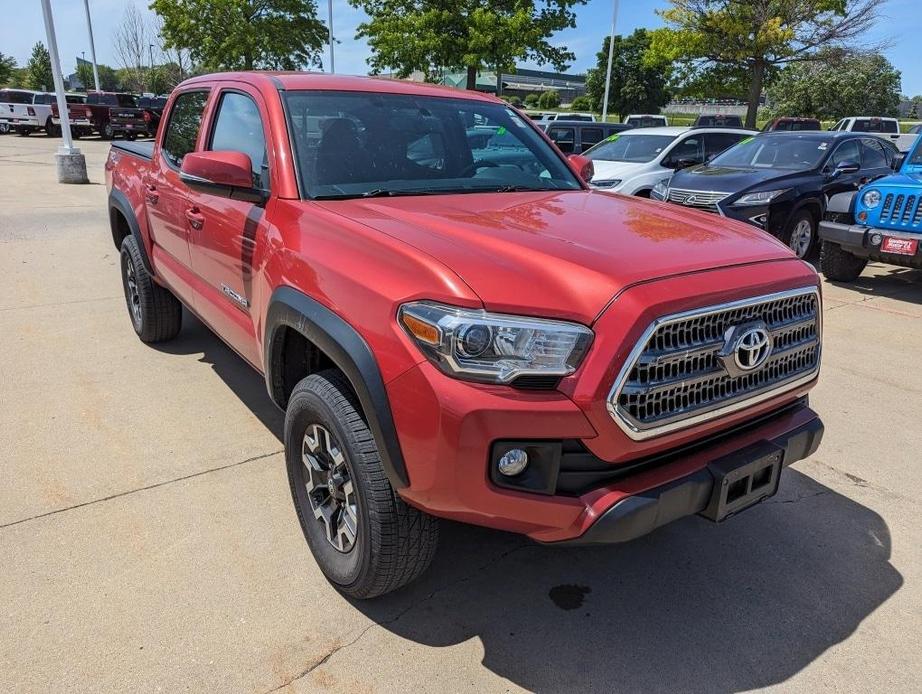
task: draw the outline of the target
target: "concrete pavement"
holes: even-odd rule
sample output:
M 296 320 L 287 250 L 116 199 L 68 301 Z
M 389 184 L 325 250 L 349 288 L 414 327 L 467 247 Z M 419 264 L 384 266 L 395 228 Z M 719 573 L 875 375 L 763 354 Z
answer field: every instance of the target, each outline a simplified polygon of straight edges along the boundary
M 106 217 L 102 167 L 108 143 L 81 140 L 92 184 L 83 187 L 55 183 L 54 139 L 0 136 L 0 501 L 0 691 L 458 691 L 736 691 L 767 687 L 788 691 L 911 691 L 922 681 L 922 552 L 919 427 L 922 410 L 922 273 L 878 265 L 853 286 L 825 285 L 825 349 L 822 379 L 811 400 L 828 427 L 819 454 L 787 471 L 778 496 L 721 526 L 690 518 L 626 546 L 584 549 L 545 548 L 503 533 L 445 523 L 436 563 L 418 583 L 371 603 L 351 603 L 328 586 L 308 553 L 291 505 L 280 444 L 282 414 L 269 402 L 262 379 L 188 314 L 180 338 L 156 349 L 141 344 L 131 332 Z

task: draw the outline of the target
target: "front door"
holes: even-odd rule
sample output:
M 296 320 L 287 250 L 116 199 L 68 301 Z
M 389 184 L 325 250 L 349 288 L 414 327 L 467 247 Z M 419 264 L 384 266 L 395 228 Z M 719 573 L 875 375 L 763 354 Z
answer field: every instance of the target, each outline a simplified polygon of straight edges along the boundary
M 258 341 L 253 313 L 254 268 L 260 260 L 254 256 L 257 249 L 265 246 L 266 225 L 264 205 L 191 190 L 188 194 L 192 265 L 198 280 L 195 306 L 202 318 L 216 329 L 238 353 L 255 365 L 259 364 Z M 236 85 L 220 92 L 210 121 L 209 134 L 201 149 L 215 151 L 238 151 L 248 155 L 252 165 L 253 188 L 270 191 L 270 168 L 264 128 L 265 112 L 257 92 Z
M 157 270 L 186 303 L 193 303 L 193 281 L 190 251 L 190 231 L 186 217 L 189 189 L 180 179 L 180 169 L 183 157 L 196 149 L 208 92 L 199 90 L 182 93 L 177 97 L 169 115 L 169 122 L 160 146 L 160 156 L 155 158 L 157 164 L 141 181 L 144 193 L 150 233 L 154 248 L 154 260 Z

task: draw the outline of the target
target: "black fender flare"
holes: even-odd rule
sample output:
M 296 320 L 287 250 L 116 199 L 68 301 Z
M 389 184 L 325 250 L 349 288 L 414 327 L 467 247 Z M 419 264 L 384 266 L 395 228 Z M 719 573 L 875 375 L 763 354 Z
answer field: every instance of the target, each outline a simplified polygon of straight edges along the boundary
M 281 382 L 274 367 L 278 363 L 283 345 L 276 339 L 281 333 L 280 328 L 286 326 L 298 332 L 324 353 L 345 375 L 357 396 L 369 427 L 375 439 L 382 464 L 393 489 L 401 489 L 409 485 L 406 468 L 382 376 L 371 349 L 359 333 L 338 315 L 315 300 L 294 288 L 284 286 L 276 289 L 272 294 L 266 314 L 264 348 L 264 371 L 269 392 L 275 402 L 281 405 L 285 400 Z
M 122 215 L 126 221 L 131 234 L 135 237 L 141 253 L 144 268 L 151 276 L 155 276 L 139 226 L 131 204 L 126 195 L 121 191 L 113 188 L 110 192 L 108 202 L 110 221 L 110 226 L 113 236 L 113 242 L 119 249 L 117 224 L 114 216 L 116 212 Z

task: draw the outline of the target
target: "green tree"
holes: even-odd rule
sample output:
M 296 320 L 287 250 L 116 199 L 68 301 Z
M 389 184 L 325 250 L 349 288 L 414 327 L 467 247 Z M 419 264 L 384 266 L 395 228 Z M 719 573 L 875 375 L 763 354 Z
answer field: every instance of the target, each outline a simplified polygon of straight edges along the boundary
M 768 91 L 768 98 L 773 115 L 787 115 L 810 116 L 825 120 L 834 120 L 851 115 L 899 116 L 901 75 L 887 59 L 879 53 L 851 54 L 834 51 L 824 51 L 820 56 L 821 60 L 794 64 L 784 68 Z
M 164 47 L 168 49 L 186 49 L 194 62 L 207 70 L 232 69 L 299 69 L 308 65 L 321 66 L 320 51 L 328 39 L 326 25 L 318 19 L 315 0 L 153 0 L 150 6 L 161 18 Z
M 370 19 L 358 26 L 357 38 L 366 38 L 373 52 L 369 62 L 374 74 L 390 68 L 405 78 L 418 69 L 432 81 L 444 70 L 465 69 L 467 89 L 475 89 L 477 71 L 486 67 L 506 73 L 514 72 L 516 61 L 525 59 L 540 63 L 549 63 L 561 71 L 576 57 L 566 48 L 553 45 L 548 39 L 557 31 L 575 26 L 574 5 L 584 4 L 586 0 L 350 0 L 350 4 L 364 11 Z
M 13 74 L 17 67 L 16 60 L 10 56 L 7 56 L 0 52 L 0 85 L 5 85 L 12 80 Z
M 593 105 L 592 99 L 584 94 L 573 99 L 570 108 L 575 111 L 593 111 L 597 110 Z
M 617 34 L 614 38 L 614 48 L 608 108 L 622 118 L 629 113 L 655 113 L 670 99 L 666 88 L 670 70 L 645 62 L 651 43 L 651 34 L 641 27 L 625 38 Z M 596 67 L 588 71 L 586 83 L 587 95 L 600 111 L 604 98 L 610 37 L 606 37 L 598 54 Z
M 530 93 L 525 96 L 524 101 L 526 106 L 534 108 L 538 105 L 539 97 L 538 93 Z
M 538 102 L 539 108 L 557 108 L 561 102 L 561 98 L 559 92 L 555 90 L 549 90 L 542 93 L 539 98 Z
M 34 46 L 27 67 L 28 74 L 27 79 L 27 84 L 30 89 L 43 91 L 53 89 L 53 80 L 50 55 L 43 43 L 37 42 Z
M 732 85 L 746 83 L 749 103 L 746 119 L 746 126 L 754 126 L 763 86 L 770 81 L 779 68 L 790 63 L 819 60 L 823 48 L 854 48 L 858 39 L 876 21 L 880 0 L 670 0 L 672 7 L 658 12 L 668 26 L 652 32 L 651 48 L 647 58 L 649 66 L 679 63 L 678 73 L 684 83 L 692 84 L 699 80 L 715 82 L 719 79 Z
M 503 97 L 503 99 L 512 105 L 516 107 L 522 107 L 523 103 L 522 99 L 516 95 L 512 95 L 507 97 Z

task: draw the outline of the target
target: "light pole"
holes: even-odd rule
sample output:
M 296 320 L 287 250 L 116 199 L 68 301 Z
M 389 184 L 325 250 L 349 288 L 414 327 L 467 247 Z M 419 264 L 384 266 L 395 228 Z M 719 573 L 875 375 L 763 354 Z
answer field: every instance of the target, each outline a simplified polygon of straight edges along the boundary
M 615 28 L 618 10 L 618 0 L 613 0 L 613 6 L 611 27 L 608 56 L 605 86 L 604 93 L 602 119 L 604 123 L 607 119 L 610 87 L 612 69 L 614 45 Z
M 152 89 L 154 78 L 154 69 L 153 52 L 154 44 L 149 44 L 150 73 L 149 86 L 151 89 L 152 94 L 155 91 Z
M 63 143 L 55 156 L 58 181 L 62 183 L 88 183 L 85 159 L 80 150 L 74 147 L 71 135 L 68 110 L 63 83 L 50 0 L 42 0 L 42 6 L 47 38 L 60 124 L 63 139 Z
M 89 7 L 89 0 L 84 0 L 86 18 L 89 37 L 91 57 L 92 61 L 94 81 L 96 91 L 101 91 L 97 64 L 95 50 L 91 18 Z
M 330 47 L 330 72 L 335 74 L 334 57 L 333 21 L 333 5 L 332 0 L 328 0 L 328 35 Z

